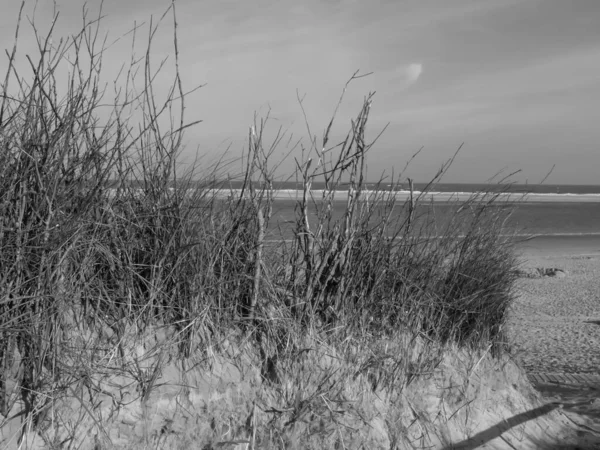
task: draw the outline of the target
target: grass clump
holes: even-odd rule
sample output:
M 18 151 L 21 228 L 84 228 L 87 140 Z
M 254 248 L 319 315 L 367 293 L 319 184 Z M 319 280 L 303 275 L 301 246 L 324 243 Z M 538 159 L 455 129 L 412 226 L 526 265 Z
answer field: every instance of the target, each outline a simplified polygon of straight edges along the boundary
M 450 345 L 476 352 L 491 349 L 499 359 L 505 350 L 504 323 L 512 299 L 516 265 L 504 224 L 509 210 L 497 206 L 506 184 L 445 205 L 445 217 L 437 217 L 439 206 L 428 197 L 452 161 L 447 162 L 423 192 L 400 193 L 398 180 L 366 184 L 367 126 L 373 95 L 368 96 L 341 143 L 329 146 L 335 113 L 319 146 L 312 138 L 294 174 L 301 185 L 292 228 L 273 242 L 278 229 L 271 216 L 277 202 L 273 150 L 263 142 L 264 121 L 251 128 L 240 190 L 225 190 L 222 165 L 181 173 L 176 167 L 186 123 L 183 116 L 186 96 L 179 76 L 176 34 L 174 39 L 175 75 L 166 99 L 160 104 L 155 96 L 151 46 L 157 26 L 151 22 L 146 55 L 123 69 L 115 85 L 111 112 L 105 114 L 108 92 L 100 83 L 104 45 L 97 40 L 99 20 L 84 20 L 82 31 L 51 46 L 52 28 L 45 38 L 36 34 L 40 59 L 26 70 L 17 69 L 17 41 L 10 55 L 0 108 L 0 364 L 0 412 L 5 426 L 20 417 L 19 441 L 33 431 L 49 446 L 74 449 L 89 441 L 82 429 L 95 429 L 95 449 L 112 441 L 106 423 L 135 401 L 147 405 L 162 376 L 175 362 L 183 373 L 198 363 L 208 373 L 223 356 L 234 366 L 255 366 L 261 376 L 246 391 L 255 394 L 249 420 L 238 413 L 234 421 L 253 444 L 265 448 L 305 437 L 310 444 L 343 442 L 339 427 L 358 427 L 356 419 L 341 418 L 352 404 L 348 385 L 366 383 L 370 391 L 397 395 L 414 380 L 434 370 Z M 224 437 L 223 417 L 211 417 L 205 449 Z M 73 400 L 80 412 L 63 421 L 60 406 Z M 95 412 L 107 394 L 113 406 L 108 417 Z M 161 430 L 154 445 L 168 448 L 167 440 Z M 119 395 L 108 391 L 120 379 Z M 321 192 L 312 189 L 316 180 L 324 183 Z M 362 422 L 381 428 L 375 417 Z M 169 9 L 175 22 L 175 5 Z

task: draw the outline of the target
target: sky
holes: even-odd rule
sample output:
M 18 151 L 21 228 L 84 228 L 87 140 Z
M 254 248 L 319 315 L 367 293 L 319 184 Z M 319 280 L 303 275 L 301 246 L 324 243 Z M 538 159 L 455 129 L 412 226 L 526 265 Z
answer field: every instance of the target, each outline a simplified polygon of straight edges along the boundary
M 185 90 L 204 85 L 186 99 L 186 120 L 203 122 L 187 131 L 183 162 L 198 156 L 208 161 L 225 153 L 234 160 L 247 146 L 248 129 L 256 115 L 263 118 L 269 111 L 268 138 L 281 127 L 288 136 L 274 152 L 275 159 L 292 152 L 280 167 L 281 175 L 291 172 L 302 151 L 293 145 L 298 140 L 308 145 L 310 136 L 298 98 L 302 99 L 311 134 L 321 138 L 347 80 L 357 71 L 373 74 L 350 83 L 335 123 L 333 138 L 340 138 L 358 112 L 365 96 L 374 91 L 367 134 L 373 139 L 388 125 L 368 156 L 369 179 L 377 179 L 382 174 L 399 173 L 417 150 L 424 148 L 402 176 L 426 182 L 463 142 L 464 146 L 444 180 L 450 182 L 480 183 L 500 172 L 507 174 L 520 169 L 513 181 L 537 183 L 555 166 L 546 183 L 559 184 L 600 184 L 600 127 L 598 122 L 600 102 L 600 1 L 596 0 L 295 0 L 176 0 L 181 74 Z M 133 25 L 157 20 L 171 2 L 163 0 L 104 0 L 101 28 L 110 42 L 130 30 Z M 82 0 L 39 0 L 34 19 L 40 30 L 48 29 L 54 5 L 60 13 L 54 36 L 75 32 L 81 24 Z M 0 17 L 0 48 L 11 48 L 20 1 L 7 0 Z M 109 78 L 131 55 L 131 42 L 125 36 L 106 52 L 102 65 Z M 172 20 L 163 23 L 152 47 L 155 62 L 167 56 L 167 63 L 173 63 Z M 24 24 L 19 41 L 20 57 L 34 48 L 31 26 Z M 97 13 L 101 1 L 91 0 L 86 3 L 90 13 Z M 24 12 L 32 19 L 34 2 L 27 2 Z M 170 80 L 167 74 L 156 80 L 166 87 Z M 3 52 L 0 73 L 5 70 L 7 58 Z

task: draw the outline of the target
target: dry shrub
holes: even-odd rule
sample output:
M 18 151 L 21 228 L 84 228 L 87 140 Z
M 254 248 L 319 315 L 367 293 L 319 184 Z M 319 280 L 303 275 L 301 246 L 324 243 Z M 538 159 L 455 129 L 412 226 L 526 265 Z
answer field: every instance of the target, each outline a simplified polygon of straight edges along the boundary
M 107 93 L 101 85 L 104 47 L 98 39 L 100 18 L 85 21 L 80 32 L 52 46 L 53 26 L 43 38 L 32 24 L 39 47 L 38 60 L 27 71 L 16 66 L 18 33 L 9 60 L 0 109 L 0 348 L 0 413 L 7 418 L 19 408 L 27 426 L 48 437 L 48 414 L 57 400 L 86 388 L 90 398 L 77 397 L 83 403 L 95 401 L 102 373 L 123 374 L 138 383 L 141 401 L 146 401 L 165 361 L 173 357 L 183 360 L 219 349 L 224 335 L 234 334 L 246 340 L 259 356 L 264 382 L 276 385 L 286 378 L 293 386 L 279 396 L 296 404 L 288 423 L 298 422 L 310 403 L 327 422 L 336 403 L 344 404 L 343 381 L 359 373 L 367 373 L 373 390 L 392 387 L 402 378 L 405 384 L 437 364 L 447 343 L 477 351 L 491 347 L 501 355 L 506 311 L 512 300 L 515 262 L 504 224 L 508 209 L 497 207 L 508 184 L 500 183 L 466 201 L 449 204 L 445 218 L 436 217 L 437 204 L 428 198 L 454 159 L 449 160 L 421 193 L 410 187 L 406 202 L 399 201 L 398 180 L 366 184 L 366 155 L 375 142 L 367 143 L 367 126 L 373 95 L 368 96 L 343 141 L 328 148 L 336 110 L 319 147 L 312 137 L 295 174 L 301 184 L 291 238 L 267 245 L 266 234 L 276 235 L 272 215 L 277 166 L 271 160 L 281 136 L 270 147 L 263 142 L 264 120 L 251 128 L 239 191 L 228 191 L 222 181 L 225 167 L 218 165 L 179 171 L 176 167 L 184 130 L 195 123 L 184 123 L 185 94 L 179 74 L 177 37 L 174 31 L 175 77 L 162 103 L 155 96 L 151 49 L 157 25 L 151 22 L 146 55 L 124 67 L 117 81 L 110 114 L 104 113 Z M 341 359 L 357 362 L 357 373 L 338 373 L 335 364 L 321 369 L 319 380 L 299 377 L 307 367 L 298 367 L 307 333 L 337 350 Z M 137 339 L 151 329 L 166 329 L 175 336 L 149 369 L 140 369 Z M 404 347 L 404 352 L 378 349 L 383 339 Z M 8 389 L 7 376 L 19 372 L 16 391 Z M 307 398 L 291 398 L 304 385 Z M 312 189 L 316 179 L 325 183 L 321 192 Z M 169 8 L 175 25 L 175 4 Z M 402 354 L 416 354 L 416 358 L 402 359 Z M 174 357 L 168 345 L 178 348 Z M 57 74 L 68 73 L 66 82 Z M 419 347 L 416 340 L 430 343 Z

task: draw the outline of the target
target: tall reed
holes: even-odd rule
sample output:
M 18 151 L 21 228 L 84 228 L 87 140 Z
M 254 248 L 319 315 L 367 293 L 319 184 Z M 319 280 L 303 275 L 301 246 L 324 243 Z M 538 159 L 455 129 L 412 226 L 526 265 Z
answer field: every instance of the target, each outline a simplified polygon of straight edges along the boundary
M 30 427 L 43 430 L 46 412 L 60 396 L 71 395 L 73 385 L 96 386 L 98 378 L 121 362 L 120 370 L 133 373 L 137 369 L 127 358 L 127 341 L 159 327 L 175 331 L 180 360 L 219 346 L 223 334 L 247 335 L 263 361 L 265 378 L 297 357 L 308 331 L 333 345 L 344 346 L 351 341 L 365 349 L 384 336 L 394 340 L 400 332 L 442 346 L 453 344 L 475 350 L 492 348 L 498 356 L 504 349 L 504 325 L 513 294 L 515 259 L 504 226 L 509 210 L 498 207 L 498 196 L 509 185 L 501 185 L 451 205 L 451 214 L 441 220 L 428 196 L 453 161 L 448 161 L 422 193 L 411 190 L 407 201 L 399 201 L 400 178 L 367 184 L 367 156 L 375 141 L 367 142 L 367 124 L 374 95 L 369 93 L 341 143 L 330 144 L 337 107 L 320 145 L 311 137 L 304 159 L 296 160 L 296 177 L 302 185 L 296 207 L 291 242 L 266 243 L 266 234 L 278 229 L 272 217 L 278 167 L 272 158 L 276 146 L 264 143 L 265 122 L 258 121 L 250 129 L 240 191 L 228 191 L 224 181 L 228 166 L 215 165 L 181 172 L 177 167 L 184 131 L 193 124 L 184 121 L 186 93 L 181 86 L 177 34 L 174 30 L 174 77 L 166 98 L 160 103 L 155 94 L 156 75 L 151 50 L 157 27 L 169 17 L 166 12 L 157 24 L 150 22 L 146 54 L 123 68 L 111 101 L 102 83 L 102 59 L 107 49 L 98 37 L 101 18 L 85 19 L 81 31 L 65 40 L 52 39 L 56 16 L 46 37 L 33 28 L 38 44 L 38 61 L 28 58 L 28 70 L 17 65 L 17 34 L 2 89 L 0 117 L 0 414 L 7 416 L 20 399 Z M 18 396 L 8 391 L 6 380 L 16 363 L 19 367 Z M 326 186 L 320 193 L 312 189 L 316 179 Z M 168 9 L 176 31 L 175 3 Z M 138 379 L 147 394 L 149 378 Z M 106 102 L 114 105 L 106 115 Z M 440 356 L 432 350 L 431 360 Z

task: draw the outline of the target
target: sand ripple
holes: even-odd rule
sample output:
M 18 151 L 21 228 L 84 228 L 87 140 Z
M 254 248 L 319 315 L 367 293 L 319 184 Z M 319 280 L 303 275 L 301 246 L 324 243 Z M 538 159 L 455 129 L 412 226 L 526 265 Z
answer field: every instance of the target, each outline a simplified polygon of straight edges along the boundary
M 588 258 L 566 257 L 548 257 L 531 261 L 526 265 L 534 267 L 557 267 L 566 269 L 569 275 L 564 278 L 523 279 L 519 281 L 520 296 L 513 306 L 508 323 L 509 336 L 518 362 L 530 372 L 600 373 L 600 257 Z

